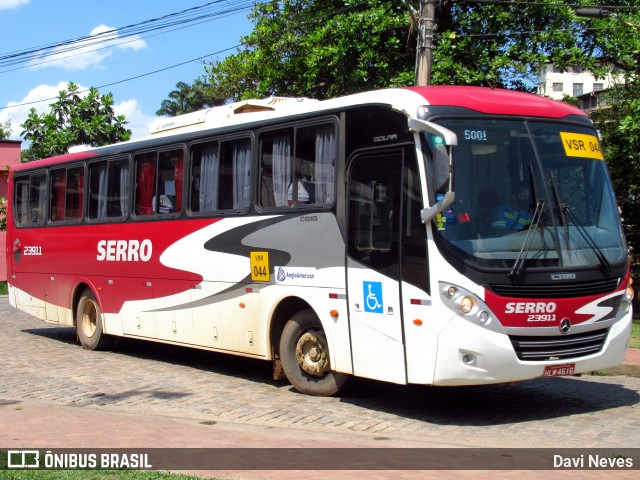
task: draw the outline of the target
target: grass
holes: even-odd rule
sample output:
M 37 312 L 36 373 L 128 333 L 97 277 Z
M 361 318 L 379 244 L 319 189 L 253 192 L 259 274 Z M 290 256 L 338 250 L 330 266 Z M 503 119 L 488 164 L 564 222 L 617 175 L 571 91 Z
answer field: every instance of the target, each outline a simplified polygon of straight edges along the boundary
M 7 295 L 8 293 L 8 289 L 7 282 L 0 282 L 0 295 Z
M 640 348 L 640 319 L 634 319 L 632 325 L 632 329 L 631 338 L 629 343 L 629 347 L 632 348 Z

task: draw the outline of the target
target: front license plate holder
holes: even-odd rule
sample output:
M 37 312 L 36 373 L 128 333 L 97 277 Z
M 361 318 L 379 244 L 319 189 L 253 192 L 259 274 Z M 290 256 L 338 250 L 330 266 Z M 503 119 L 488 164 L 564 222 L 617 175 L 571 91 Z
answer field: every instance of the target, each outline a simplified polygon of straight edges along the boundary
M 546 366 L 543 373 L 543 377 L 547 378 L 547 377 L 570 376 L 575 374 L 575 363 L 568 363 L 566 364 L 558 365 Z

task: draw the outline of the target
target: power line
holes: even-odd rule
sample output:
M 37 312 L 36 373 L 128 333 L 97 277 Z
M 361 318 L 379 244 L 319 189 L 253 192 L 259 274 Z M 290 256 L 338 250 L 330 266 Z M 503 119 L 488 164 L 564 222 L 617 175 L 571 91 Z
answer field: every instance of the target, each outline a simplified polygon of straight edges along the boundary
M 141 78 L 168 70 L 190 63 L 197 61 L 235 49 L 241 46 L 239 45 L 231 47 L 201 56 L 166 67 L 117 81 L 91 88 L 101 89 Z M 0 107 L 0 110 L 25 106 L 55 100 L 59 97 L 53 97 L 44 99 L 7 106 Z M 84 93 L 90 90 L 86 89 L 75 92 L 76 93 Z
M 253 0 L 217 0 L 202 5 L 141 22 L 74 39 L 61 41 L 8 53 L 0 54 L 0 68 L 18 65 L 53 56 L 58 57 L 54 61 L 60 58 L 60 55 L 81 50 L 77 55 L 86 53 L 87 49 L 91 51 L 116 46 L 118 41 L 125 40 L 132 41 L 138 39 L 140 35 L 169 29 L 166 33 L 190 26 L 197 25 L 252 8 L 255 3 Z M 15 69 L 0 71 L 1 74 Z M 67 58 L 75 55 L 71 54 L 61 58 Z

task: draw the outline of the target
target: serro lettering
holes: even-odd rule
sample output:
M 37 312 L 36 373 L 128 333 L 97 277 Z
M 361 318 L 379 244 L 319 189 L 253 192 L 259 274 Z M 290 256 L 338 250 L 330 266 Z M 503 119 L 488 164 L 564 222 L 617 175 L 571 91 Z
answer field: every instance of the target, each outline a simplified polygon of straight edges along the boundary
M 556 311 L 557 305 L 553 302 L 545 303 L 547 302 L 511 302 L 506 304 L 505 313 L 552 313 Z
M 100 240 L 97 245 L 97 261 L 135 262 L 140 261 L 146 262 L 151 259 L 153 249 L 151 240 L 147 239 L 141 241 L 137 240 Z

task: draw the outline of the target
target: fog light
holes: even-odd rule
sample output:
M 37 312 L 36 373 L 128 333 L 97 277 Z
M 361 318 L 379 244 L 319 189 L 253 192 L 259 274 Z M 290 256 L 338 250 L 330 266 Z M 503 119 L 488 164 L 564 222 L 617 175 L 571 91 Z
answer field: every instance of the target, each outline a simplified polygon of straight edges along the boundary
M 450 298 L 454 297 L 457 292 L 457 288 L 453 286 L 449 286 L 446 293 L 449 298 Z
M 486 324 L 489 320 L 489 316 L 488 312 L 484 311 L 480 311 L 482 312 L 479 312 L 478 317 L 479 321 L 483 324 Z
M 461 299 L 460 304 L 460 309 L 462 313 L 466 314 L 470 313 L 475 305 L 475 303 L 474 299 L 468 296 L 466 296 Z
M 468 353 L 464 353 L 462 357 L 462 362 L 466 365 L 471 366 L 475 365 L 476 361 L 476 356 Z

